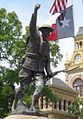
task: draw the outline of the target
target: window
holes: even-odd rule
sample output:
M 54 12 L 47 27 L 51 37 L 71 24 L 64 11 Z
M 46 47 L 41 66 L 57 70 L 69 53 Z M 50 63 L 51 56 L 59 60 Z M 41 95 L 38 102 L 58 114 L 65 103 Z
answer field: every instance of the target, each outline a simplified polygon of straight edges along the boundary
M 73 85 L 73 88 L 78 91 L 80 96 L 83 96 L 83 80 L 79 79 L 76 79 L 76 80 Z
M 80 40 L 80 48 L 82 48 L 82 42 Z
M 79 48 L 79 45 L 77 41 L 76 43 L 76 50 L 80 49 Z

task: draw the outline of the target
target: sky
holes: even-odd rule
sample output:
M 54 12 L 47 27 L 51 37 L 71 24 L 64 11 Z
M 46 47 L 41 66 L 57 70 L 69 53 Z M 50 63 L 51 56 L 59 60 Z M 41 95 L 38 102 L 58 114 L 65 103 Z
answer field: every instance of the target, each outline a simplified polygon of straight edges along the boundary
M 59 14 L 55 14 L 54 16 L 49 13 L 49 11 L 52 5 L 54 0 L 0 0 L 0 8 L 4 8 L 9 12 L 15 11 L 15 12 L 17 15 L 19 19 L 22 23 L 23 27 L 23 34 L 25 31 L 25 27 L 28 26 L 30 21 L 31 15 L 33 12 L 35 4 L 37 3 L 41 4 L 41 6 L 38 12 L 38 18 L 37 25 L 40 26 L 43 24 L 51 24 L 51 22 L 55 22 L 56 19 Z M 71 60 L 71 56 L 73 52 L 74 48 L 74 39 L 70 37 L 71 38 L 59 39 L 59 41 L 60 51 L 63 56 L 62 60 L 59 64 L 57 68 L 54 70 L 60 70 L 65 68 L 64 66 L 64 62 L 66 58 L 66 54 L 68 53 L 69 60 L 70 58 Z M 77 34 L 79 27 L 83 26 L 83 12 L 82 14 L 83 9 L 83 5 L 82 0 L 68 0 L 68 4 L 67 6 L 73 5 L 73 12 L 75 31 L 75 35 Z M 64 80 L 65 74 L 61 73 L 60 75 L 57 75 L 57 77 L 62 79 L 63 80 Z

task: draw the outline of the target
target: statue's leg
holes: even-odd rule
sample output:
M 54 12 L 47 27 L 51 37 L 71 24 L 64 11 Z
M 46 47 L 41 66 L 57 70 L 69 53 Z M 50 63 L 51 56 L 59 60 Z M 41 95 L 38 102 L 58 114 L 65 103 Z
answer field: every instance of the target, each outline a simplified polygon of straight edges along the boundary
M 16 89 L 15 98 L 13 102 L 12 109 L 13 110 L 15 110 L 17 108 L 18 100 L 19 102 L 22 106 L 23 95 L 23 91 L 24 93 L 25 86 L 23 82 L 20 83 L 20 87 L 17 91 Z
M 29 70 L 22 69 L 20 73 L 19 72 L 20 82 L 20 88 L 16 91 L 15 98 L 13 102 L 12 109 L 12 111 L 16 109 L 18 105 L 18 104 L 23 105 L 23 97 L 25 89 L 25 87 L 31 83 L 32 81 L 32 72 Z
M 32 98 L 32 102 L 31 109 L 32 111 L 36 111 L 36 105 L 40 96 L 42 90 L 44 86 L 43 78 L 44 78 L 42 74 L 36 74 L 35 77 L 36 80 L 35 85 L 36 88 L 33 94 Z

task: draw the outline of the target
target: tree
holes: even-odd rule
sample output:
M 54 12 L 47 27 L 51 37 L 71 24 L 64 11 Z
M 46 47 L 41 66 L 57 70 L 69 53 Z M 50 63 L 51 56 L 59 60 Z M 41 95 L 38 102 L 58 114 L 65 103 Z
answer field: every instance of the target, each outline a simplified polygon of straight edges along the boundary
M 19 61 L 23 54 L 23 49 L 21 49 L 25 47 L 23 47 L 24 43 L 24 39 L 23 41 L 22 37 L 21 33 L 22 35 L 21 29 L 22 31 L 22 27 L 21 23 L 18 18 L 15 12 L 9 13 L 7 13 L 5 9 L 1 8 L 0 11 L 0 60 L 5 60 L 9 63 L 11 68 L 16 67 L 17 67 Z
M 58 43 L 58 42 L 53 41 L 55 42 L 51 41 L 50 44 L 51 56 L 51 60 L 53 67 L 57 67 L 57 65 L 61 59 L 62 57 L 62 55 L 60 53 L 60 49 Z
M 75 116 L 80 119 L 81 114 L 83 114 L 83 99 L 79 98 L 77 98 L 69 107 L 69 114 Z
M 3 8 L 1 8 L 0 11 L 0 61 L 5 61 L 9 63 L 10 64 L 10 68 L 8 69 L 5 67 L 0 67 L 0 118 L 2 118 L 7 115 L 11 108 L 12 102 L 14 98 L 15 90 L 14 84 L 15 82 L 19 82 L 18 78 L 18 74 L 17 74 L 19 69 L 18 68 L 19 63 L 20 59 L 23 54 L 24 50 L 22 49 L 24 46 L 24 42 L 22 38 L 21 31 L 22 27 L 21 23 L 18 18 L 15 12 L 10 13 L 6 13 L 8 12 Z

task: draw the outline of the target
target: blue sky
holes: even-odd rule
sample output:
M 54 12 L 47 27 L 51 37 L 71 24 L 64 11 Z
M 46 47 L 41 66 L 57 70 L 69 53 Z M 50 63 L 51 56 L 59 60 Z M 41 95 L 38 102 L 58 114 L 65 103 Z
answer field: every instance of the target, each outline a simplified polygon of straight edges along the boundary
M 40 25 L 44 24 L 49 21 L 49 18 L 52 17 L 53 17 L 49 12 L 50 9 L 52 5 L 54 0 L 0 0 L 0 8 L 4 8 L 8 11 L 6 12 L 10 12 L 15 11 L 19 18 L 19 19 L 22 23 L 22 25 L 24 26 L 23 29 L 24 32 L 25 26 L 29 25 L 29 20 L 30 22 L 31 15 L 33 12 L 34 6 L 36 3 L 40 3 L 41 5 L 41 7 L 38 12 L 38 20 L 37 24 Z M 72 5 L 73 3 L 73 12 L 75 28 L 75 33 L 77 33 L 79 27 L 82 26 L 83 26 L 83 5 L 82 0 L 68 0 L 68 6 Z M 67 52 L 70 59 L 73 52 L 74 46 L 74 39 L 72 38 L 66 38 L 68 39 L 63 39 L 59 40 L 59 45 L 61 50 L 61 54 L 63 55 L 62 63 L 61 61 L 59 65 L 58 64 L 58 69 L 64 69 L 64 62 L 66 58 L 66 54 Z M 63 76 L 63 74 L 58 77 L 61 77 L 63 78 L 63 81 L 65 76 Z M 55 22 L 55 19 L 52 20 Z
M 29 23 L 31 16 L 32 13 L 34 9 L 34 7 L 36 3 L 40 3 L 41 4 L 41 8 L 38 13 L 38 25 L 43 23 L 46 22 L 46 21 L 49 17 L 50 16 L 49 11 L 50 7 L 52 4 L 51 0 L 0 0 L 0 7 L 3 7 L 4 8 L 9 12 L 15 11 L 22 23 L 24 27 L 29 24 Z
M 49 18 L 53 16 L 49 13 L 50 8 L 52 5 L 54 0 L 0 0 L 0 8 L 4 7 L 2 8 L 4 8 L 9 12 L 15 11 L 22 23 L 24 27 L 29 24 L 29 22 L 31 17 L 32 11 L 33 13 L 34 6 L 36 3 L 40 3 L 41 5 L 41 7 L 38 13 L 38 25 L 42 25 L 42 24 L 46 23 L 46 20 L 47 22 Z M 68 0 L 68 6 L 72 4 L 73 4 L 73 13 L 75 26 L 75 30 L 76 32 L 79 26 L 83 26 L 83 15 L 82 10 L 83 12 L 83 7 L 82 0 Z M 55 23 L 55 20 L 54 21 Z

